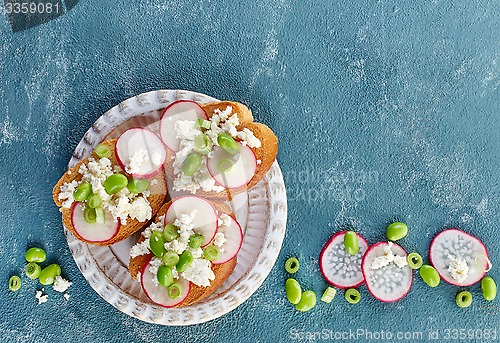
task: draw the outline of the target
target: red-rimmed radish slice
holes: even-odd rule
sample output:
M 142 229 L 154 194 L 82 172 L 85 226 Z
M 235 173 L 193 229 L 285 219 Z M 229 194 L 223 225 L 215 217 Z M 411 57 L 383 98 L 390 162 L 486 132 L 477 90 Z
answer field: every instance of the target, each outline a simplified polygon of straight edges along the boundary
M 170 298 L 168 295 L 168 289 L 165 287 L 155 283 L 153 280 L 157 278 L 157 275 L 153 274 L 150 270 L 150 260 L 145 265 L 141 273 L 141 285 L 143 290 L 150 300 L 156 304 L 168 308 L 173 307 L 181 303 L 185 300 L 188 295 L 190 291 L 191 285 L 189 281 L 180 276 L 178 280 L 174 280 L 180 285 L 181 292 L 180 296 L 174 299 Z
M 364 280 L 361 269 L 361 263 L 363 255 L 368 248 L 368 244 L 364 238 L 360 235 L 356 234 L 358 238 L 359 252 L 355 255 L 351 255 L 346 252 L 344 245 L 344 238 L 346 231 L 342 231 L 333 235 L 325 245 L 320 254 L 319 263 L 321 272 L 326 281 L 333 286 L 344 289 L 357 287 L 363 284 Z
M 128 172 L 133 178 L 148 178 L 153 177 L 161 171 L 166 158 L 166 149 L 161 139 L 155 133 L 143 128 L 133 128 L 124 132 L 118 139 L 116 143 L 115 151 L 117 159 L 122 169 Z M 134 155 L 140 155 L 144 162 L 134 167 L 132 171 L 126 168 L 134 158 Z
M 231 189 L 238 188 L 247 184 L 254 177 L 257 167 L 257 162 L 255 154 L 250 147 L 237 142 L 239 149 L 239 153 L 234 156 L 228 153 L 218 146 L 214 146 L 212 156 L 207 158 L 207 168 L 210 174 L 219 185 Z M 229 159 L 233 165 L 227 170 L 221 170 L 219 162 Z
M 431 263 L 436 269 L 443 280 L 451 284 L 459 286 L 470 286 L 480 281 L 484 276 L 489 268 L 489 264 L 488 253 L 486 248 L 482 241 L 475 237 L 455 228 L 442 231 L 435 237 L 431 243 L 429 251 L 429 258 Z M 463 281 L 453 278 L 449 270 L 451 258 L 465 260 L 469 269 L 467 276 Z
M 167 147 L 174 152 L 179 150 L 180 141 L 177 137 L 177 133 L 175 127 L 175 123 L 179 120 L 187 120 L 196 121 L 196 119 L 209 119 L 204 109 L 199 106 L 196 102 L 188 100 L 179 100 L 169 105 L 163 113 L 160 122 L 160 134 L 161 138 Z
M 215 235 L 217 230 L 217 224 L 218 220 L 215 207 L 209 202 L 202 198 L 194 196 L 185 196 L 174 199 L 171 204 L 166 213 L 164 220 L 165 225 L 167 224 L 171 224 L 183 214 L 190 215 L 193 210 L 197 210 L 193 220 L 194 227 L 193 229 L 196 233 L 204 235 L 204 240 L 201 246 L 205 246 L 211 242 Z
M 230 260 L 237 255 L 241 247 L 243 239 L 243 235 L 241 227 L 237 221 L 232 217 L 230 217 L 231 219 L 229 226 L 219 226 L 217 233 L 223 233 L 226 240 L 223 244 L 219 256 L 216 260 L 212 261 L 213 264 L 221 264 L 226 262 Z
M 84 219 L 84 213 L 85 205 L 79 201 L 73 204 L 72 213 L 72 224 L 76 232 L 85 240 L 91 242 L 103 242 L 108 241 L 114 237 L 115 237 L 119 230 L 120 226 L 119 220 L 115 222 L 112 215 L 107 211 L 105 211 L 105 224 L 98 223 L 90 224 Z
M 387 242 L 380 242 L 371 246 L 366 252 L 363 258 L 362 265 L 362 270 L 368 291 L 378 300 L 384 302 L 394 302 L 400 300 L 410 291 L 413 279 L 413 273 L 411 268 L 407 265 L 401 268 L 396 263 L 392 262 L 378 269 L 372 269 L 372 264 L 376 257 L 385 255 L 385 248 L 390 244 Z M 393 244 L 391 250 L 395 256 L 403 256 L 406 261 L 407 255 L 405 250 L 397 244 Z

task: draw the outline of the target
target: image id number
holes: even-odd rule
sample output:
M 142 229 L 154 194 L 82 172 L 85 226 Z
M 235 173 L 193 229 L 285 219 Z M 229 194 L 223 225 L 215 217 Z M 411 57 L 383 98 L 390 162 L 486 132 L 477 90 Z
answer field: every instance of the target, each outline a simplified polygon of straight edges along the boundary
M 61 9 L 59 3 L 54 4 L 50 3 L 41 3 L 27 2 L 17 3 L 19 2 L 11 3 L 9 2 L 5 4 L 5 12 L 8 14 L 14 13 L 15 14 L 44 14 L 59 13 Z
M 496 328 L 494 329 L 444 329 L 444 333 L 443 340 L 475 340 L 480 339 L 485 340 L 497 340 L 497 332 Z

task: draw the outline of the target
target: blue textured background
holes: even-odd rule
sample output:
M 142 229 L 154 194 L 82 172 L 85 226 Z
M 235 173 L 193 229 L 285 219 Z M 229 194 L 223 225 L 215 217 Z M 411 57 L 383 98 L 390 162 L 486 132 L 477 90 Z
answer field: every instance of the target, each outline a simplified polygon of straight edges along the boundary
M 407 249 L 425 252 L 433 235 L 443 227 L 458 226 L 486 241 L 493 263 L 499 263 L 500 108 L 499 103 L 499 10 L 497 1 L 397 1 L 383 0 L 331 1 L 256 0 L 237 5 L 231 1 L 159 0 L 135 1 L 81 0 L 69 13 L 39 26 L 13 33 L 6 16 L 0 16 L 0 204 L 2 208 L 0 256 L 3 263 L 0 273 L 0 340 L 7 342 L 134 342 L 287 341 L 306 331 L 361 329 L 373 332 L 423 332 L 425 340 L 430 331 L 459 328 L 500 330 L 500 303 L 482 301 L 478 286 L 470 288 L 475 298 L 473 306 L 462 311 L 453 303 L 457 289 L 444 283 L 432 291 L 417 278 L 409 296 L 395 304 L 376 303 L 361 286 L 362 302 L 356 306 L 348 305 L 340 294 L 331 305 L 320 303 L 310 313 L 299 313 L 284 300 L 283 284 L 286 276 L 282 267 L 286 258 L 295 255 L 303 262 L 298 277 L 304 287 L 320 294 L 326 286 L 316 265 L 320 249 L 333 232 L 352 225 L 372 243 L 383 239 L 385 226 L 393 220 L 407 221 L 411 234 L 401 242 Z M 253 109 L 256 119 L 272 127 L 280 139 L 279 161 L 283 170 L 289 198 L 289 215 L 286 239 L 277 264 L 260 289 L 243 305 L 222 318 L 197 326 L 177 328 L 150 325 L 124 315 L 100 298 L 81 276 L 69 252 L 62 230 L 59 212 L 51 199 L 52 186 L 63 172 L 75 146 L 92 122 L 108 109 L 134 94 L 157 89 L 190 89 L 220 98 L 244 102 Z M 6 283 L 10 275 L 23 272 L 25 248 L 38 244 L 46 249 L 50 260 L 62 264 L 65 276 L 73 281 L 69 301 L 49 289 L 49 301 L 39 306 L 33 294 L 40 285 L 27 281 L 18 293 L 9 293 Z M 500 281 L 498 267 L 490 273 Z

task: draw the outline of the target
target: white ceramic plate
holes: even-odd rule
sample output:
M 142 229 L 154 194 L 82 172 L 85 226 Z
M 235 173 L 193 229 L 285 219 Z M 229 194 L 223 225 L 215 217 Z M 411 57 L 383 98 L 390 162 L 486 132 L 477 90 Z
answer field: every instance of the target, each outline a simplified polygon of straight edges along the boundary
M 101 247 L 85 244 L 78 240 L 65 227 L 65 232 L 69 247 L 78 267 L 92 288 L 104 299 L 122 312 L 144 321 L 164 325 L 190 325 L 204 322 L 221 316 L 236 308 L 252 295 L 267 277 L 277 258 L 284 238 L 287 215 L 287 206 L 284 182 L 278 163 L 275 161 L 263 180 L 246 193 L 238 195 L 231 203 L 236 212 L 237 218 L 245 232 L 243 244 L 237 258 L 237 265 L 233 273 L 217 291 L 202 301 L 188 307 L 169 309 L 155 305 L 144 294 L 138 282 L 133 280 L 127 270 L 129 249 L 137 240 L 137 234 L 124 241 L 109 247 Z M 182 99 L 188 99 L 204 103 L 218 100 L 199 93 L 179 90 L 159 90 L 138 95 L 126 100 L 109 110 L 94 123 L 77 146 L 68 166 L 70 167 L 91 154 L 94 147 L 106 138 L 112 138 L 119 132 L 134 126 L 147 126 L 155 132 L 162 111 L 169 103 Z

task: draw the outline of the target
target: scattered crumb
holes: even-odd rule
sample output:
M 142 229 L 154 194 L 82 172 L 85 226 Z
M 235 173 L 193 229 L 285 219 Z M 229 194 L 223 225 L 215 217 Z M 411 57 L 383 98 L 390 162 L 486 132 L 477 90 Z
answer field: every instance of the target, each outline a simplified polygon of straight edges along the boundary
M 72 173 L 70 170 L 66 173 L 69 175 L 73 174 Z
M 42 291 L 37 291 L 35 296 L 38 300 L 38 304 L 41 304 L 47 302 L 48 298 L 48 295 L 43 295 Z
M 157 185 L 158 184 L 158 180 L 157 179 L 153 179 L 151 182 L 151 185 Z
M 66 293 L 63 295 L 66 300 L 68 300 L 70 297 L 71 296 L 67 293 Z
M 257 165 L 259 165 L 263 162 L 259 159 L 255 162 L 257 162 Z
M 56 276 L 54 283 L 52 287 L 55 291 L 61 292 L 65 292 L 71 285 L 73 283 L 67 280 L 66 280 L 60 276 Z

